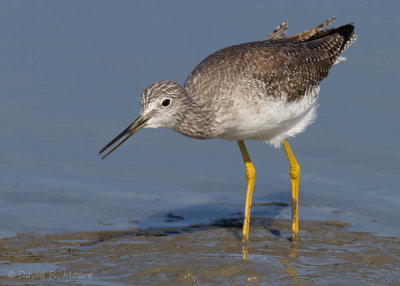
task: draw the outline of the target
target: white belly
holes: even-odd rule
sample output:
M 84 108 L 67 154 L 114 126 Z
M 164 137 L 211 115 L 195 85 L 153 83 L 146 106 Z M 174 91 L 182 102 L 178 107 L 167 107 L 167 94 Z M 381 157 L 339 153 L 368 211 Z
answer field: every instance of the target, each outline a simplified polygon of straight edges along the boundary
M 316 87 L 301 99 L 299 101 L 289 102 L 285 100 L 272 100 L 262 107 L 253 108 L 251 107 L 239 109 L 235 120 L 226 123 L 223 133 L 219 134 L 218 138 L 229 140 L 261 140 L 266 141 L 278 148 L 282 141 L 289 137 L 292 137 L 305 130 L 305 128 L 313 122 L 316 117 L 317 100 L 320 87 Z

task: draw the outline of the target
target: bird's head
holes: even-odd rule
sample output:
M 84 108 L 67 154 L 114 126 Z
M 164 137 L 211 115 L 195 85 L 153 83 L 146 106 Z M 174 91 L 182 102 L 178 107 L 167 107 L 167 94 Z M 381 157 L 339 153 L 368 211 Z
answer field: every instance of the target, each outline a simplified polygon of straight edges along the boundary
M 135 133 L 142 128 L 155 128 L 164 127 L 172 129 L 177 129 L 179 123 L 185 115 L 184 106 L 187 99 L 185 91 L 178 83 L 171 81 L 164 80 L 155 83 L 144 90 L 140 98 L 141 104 L 141 109 L 140 116 L 115 138 L 106 145 L 99 153 L 100 155 L 109 148 L 110 148 L 101 158 L 104 158 Z

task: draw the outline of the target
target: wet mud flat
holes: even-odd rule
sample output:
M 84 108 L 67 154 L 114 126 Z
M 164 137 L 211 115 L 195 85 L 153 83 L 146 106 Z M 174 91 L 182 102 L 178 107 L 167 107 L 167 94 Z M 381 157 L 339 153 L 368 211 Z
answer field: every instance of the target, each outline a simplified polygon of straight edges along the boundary
M 209 225 L 195 225 L 181 228 L 133 229 L 122 231 L 81 232 L 58 234 L 20 234 L 15 237 L 1 239 L 0 281 L 7 285 L 36 284 L 67 285 L 74 284 L 97 285 L 121 285 L 125 284 L 150 285 L 326 285 L 399 285 L 400 281 L 400 239 L 395 237 L 382 237 L 370 233 L 346 231 L 346 223 L 338 221 L 301 221 L 301 244 L 296 248 L 292 248 L 288 239 L 290 222 L 286 220 L 270 219 L 253 217 L 248 248 L 248 259 L 244 261 L 241 240 L 241 218 L 220 219 Z

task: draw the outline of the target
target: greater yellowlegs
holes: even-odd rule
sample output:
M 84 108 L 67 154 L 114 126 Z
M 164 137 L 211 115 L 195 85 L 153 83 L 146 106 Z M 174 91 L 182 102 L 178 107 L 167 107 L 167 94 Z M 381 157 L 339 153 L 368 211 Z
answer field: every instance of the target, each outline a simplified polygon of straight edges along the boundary
M 183 87 L 176 82 L 164 80 L 155 83 L 144 90 L 140 98 L 142 106 L 140 116 L 121 133 L 101 150 L 99 154 L 110 148 L 101 158 L 104 158 L 141 128 L 155 128 L 164 127 L 172 129 L 186 136 L 198 139 L 220 138 L 237 141 L 244 160 L 246 170 L 247 190 L 243 229 L 243 239 L 248 242 L 251 203 L 255 176 L 255 170 L 243 141 L 252 139 L 266 141 L 276 147 L 283 145 L 290 163 L 290 176 L 292 187 L 292 241 L 298 241 L 298 191 L 300 168 L 292 152 L 287 139 L 303 131 L 316 117 L 316 104 L 320 88 L 319 84 L 328 74 L 331 67 L 345 59 L 338 55 L 356 40 L 353 23 L 336 28 L 322 29 L 336 18 L 332 18 L 311 29 L 289 37 L 285 37 L 288 22 L 281 23 L 265 40 L 236 45 L 219 50 L 202 61 L 187 78 Z

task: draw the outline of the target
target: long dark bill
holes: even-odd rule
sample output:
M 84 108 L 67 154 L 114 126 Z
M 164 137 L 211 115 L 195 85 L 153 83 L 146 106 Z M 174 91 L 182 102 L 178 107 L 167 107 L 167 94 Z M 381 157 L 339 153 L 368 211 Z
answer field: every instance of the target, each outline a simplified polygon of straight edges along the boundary
M 115 143 L 117 143 L 103 155 L 102 158 L 103 159 L 107 156 L 136 132 L 141 129 L 145 126 L 148 119 L 141 115 L 131 124 L 115 138 L 111 141 L 104 147 L 100 150 L 99 155 L 103 153 L 105 151 Z

